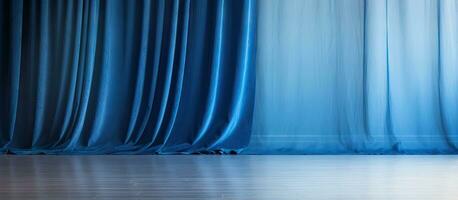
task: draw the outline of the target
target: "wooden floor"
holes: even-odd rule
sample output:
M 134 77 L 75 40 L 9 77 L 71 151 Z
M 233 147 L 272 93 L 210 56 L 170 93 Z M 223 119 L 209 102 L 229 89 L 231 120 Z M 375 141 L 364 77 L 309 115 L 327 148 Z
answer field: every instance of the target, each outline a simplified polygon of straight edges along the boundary
M 458 199 L 458 156 L 196 156 L 24 156 L 0 156 L 0 200 L 13 199 L 366 199 Z

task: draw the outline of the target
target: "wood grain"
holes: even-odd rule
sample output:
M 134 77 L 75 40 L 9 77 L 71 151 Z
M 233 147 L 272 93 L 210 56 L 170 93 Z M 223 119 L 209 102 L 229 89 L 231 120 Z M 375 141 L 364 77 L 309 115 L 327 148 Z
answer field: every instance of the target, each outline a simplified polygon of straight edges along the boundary
M 458 199 L 458 156 L 449 156 L 241 156 L 95 156 L 18 156 L 6 155 L 0 157 L 0 199 L 169 199 Z

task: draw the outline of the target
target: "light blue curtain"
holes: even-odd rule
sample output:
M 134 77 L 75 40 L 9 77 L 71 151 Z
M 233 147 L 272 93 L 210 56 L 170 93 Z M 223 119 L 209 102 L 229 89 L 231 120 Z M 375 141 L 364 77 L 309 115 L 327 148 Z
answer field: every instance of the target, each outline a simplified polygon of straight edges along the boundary
M 454 0 L 264 0 L 258 4 L 257 60 L 256 68 L 257 78 L 252 139 L 250 147 L 245 153 L 449 153 L 457 153 L 458 139 L 458 1 Z

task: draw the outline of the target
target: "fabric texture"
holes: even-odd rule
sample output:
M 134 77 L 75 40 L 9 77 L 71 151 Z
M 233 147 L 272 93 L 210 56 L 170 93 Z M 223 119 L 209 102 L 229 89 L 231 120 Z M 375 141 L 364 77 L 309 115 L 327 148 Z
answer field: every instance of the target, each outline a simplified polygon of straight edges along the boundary
M 138 1 L 120 0 L 31 1 L 13 0 L 0 0 L 0 147 L 1 151 L 22 154 L 47 153 L 51 154 L 156 153 L 206 153 L 237 151 L 248 145 L 251 129 L 255 76 L 254 57 L 256 4 L 255 0 L 185 0 L 181 1 L 171 0 Z
M 457 153 L 458 139 L 458 1 L 453 0 L 291 0 L 269 0 L 258 3 L 257 60 L 256 95 L 251 146 L 245 153 L 303 154 L 365 153 L 374 154 L 416 154 Z
M 441 154 L 458 153 L 458 0 L 263 0 L 116 0 L 34 1 L 0 0 L 0 151 L 21 154 L 130 154 L 221 153 L 240 152 L 246 154 Z

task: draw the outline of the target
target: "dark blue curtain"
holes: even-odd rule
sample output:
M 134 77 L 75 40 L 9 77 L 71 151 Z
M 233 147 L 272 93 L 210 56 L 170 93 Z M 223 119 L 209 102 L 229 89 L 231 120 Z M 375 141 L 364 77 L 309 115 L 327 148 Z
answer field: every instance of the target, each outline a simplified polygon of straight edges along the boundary
M 250 137 L 254 92 L 254 78 L 255 2 L 250 0 L 194 0 L 190 1 L 158 0 L 133 1 L 125 0 L 26 1 L 18 0 L 0 0 L 0 151 L 18 153 L 185 153 L 238 151 L 247 145 Z

